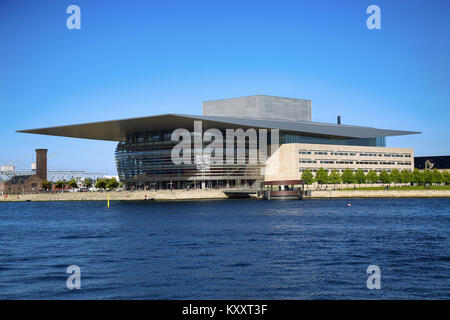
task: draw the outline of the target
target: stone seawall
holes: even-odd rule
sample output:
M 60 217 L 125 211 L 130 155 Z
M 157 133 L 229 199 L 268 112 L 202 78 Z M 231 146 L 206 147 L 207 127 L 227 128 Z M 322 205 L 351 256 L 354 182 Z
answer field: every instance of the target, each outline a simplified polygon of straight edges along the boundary
M 119 192 L 109 192 L 111 201 L 123 201 L 156 200 L 197 200 L 220 199 L 228 199 L 226 195 L 220 190 L 209 189 L 207 190 L 176 190 L 172 191 L 166 190 L 156 191 L 139 191 L 129 192 L 125 191 Z M 334 191 L 312 191 L 312 198 L 450 198 L 450 190 L 344 190 L 346 191 L 338 190 Z M 35 201 L 107 201 L 108 196 L 108 192 L 68 192 L 70 193 L 11 195 L 0 197 L 0 202 Z M 256 194 L 251 196 L 255 198 Z
M 129 200 L 133 201 L 154 199 L 155 200 L 190 200 L 213 199 L 227 199 L 226 195 L 220 190 L 214 190 L 192 190 L 188 191 L 182 190 L 176 190 L 172 191 L 168 190 L 154 191 L 139 191 L 129 192 L 125 191 L 119 192 L 113 191 L 109 193 L 111 201 L 125 201 Z M 108 192 L 67 192 L 65 193 L 60 193 L 13 195 L 8 195 L 6 199 L 3 195 L 0 202 L 11 201 L 107 201 L 108 196 Z
M 312 191 L 312 197 L 315 198 L 450 198 L 450 190 L 337 190 L 333 191 Z

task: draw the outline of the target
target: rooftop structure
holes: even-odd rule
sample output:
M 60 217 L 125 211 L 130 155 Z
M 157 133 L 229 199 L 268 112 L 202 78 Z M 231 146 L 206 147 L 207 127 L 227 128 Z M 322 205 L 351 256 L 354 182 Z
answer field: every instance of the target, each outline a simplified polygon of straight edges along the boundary
M 354 139 L 365 139 L 414 134 L 418 134 L 421 132 L 413 131 L 382 129 L 367 127 L 306 121 L 290 121 L 244 118 L 234 117 L 212 116 L 202 116 L 179 114 L 165 114 L 153 116 L 116 120 L 69 125 L 35 129 L 19 130 L 18 132 L 88 139 L 114 141 L 126 141 L 127 136 L 137 133 L 149 131 L 156 131 L 179 128 L 185 128 L 189 130 L 193 130 L 194 126 L 193 120 L 203 121 L 203 128 L 216 128 L 220 129 L 235 128 L 255 128 L 278 129 L 283 132 L 310 136 L 343 138 Z
M 272 120 L 312 121 L 312 115 L 311 100 L 278 97 L 263 95 L 253 95 L 244 97 L 216 100 L 203 102 L 203 116 L 217 116 L 237 118 L 248 118 Z

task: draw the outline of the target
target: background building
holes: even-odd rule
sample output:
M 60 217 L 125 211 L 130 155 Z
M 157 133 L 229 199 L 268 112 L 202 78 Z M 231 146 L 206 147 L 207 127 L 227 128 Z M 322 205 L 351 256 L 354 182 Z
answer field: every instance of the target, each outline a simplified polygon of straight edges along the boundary
M 28 175 L 15 175 L 4 183 L 2 193 L 28 193 L 41 192 L 43 189 L 42 182 L 47 180 L 47 149 L 36 149 L 36 173 Z
M 133 187 L 142 188 L 184 188 L 190 186 L 201 188 L 245 187 L 258 186 L 261 181 L 268 180 L 300 179 L 302 171 L 310 168 L 313 172 L 318 168 L 342 170 L 346 168 L 380 171 L 384 169 L 390 171 L 394 169 L 411 171 L 414 167 L 414 155 L 412 149 L 386 148 L 386 137 L 399 135 L 416 134 L 420 132 L 378 129 L 367 127 L 344 125 L 340 123 L 340 117 L 337 124 L 315 122 L 311 121 L 311 101 L 305 100 L 258 95 L 246 97 L 211 101 L 203 103 L 203 115 L 199 116 L 178 114 L 169 114 L 138 118 L 73 125 L 18 131 L 30 133 L 102 140 L 119 141 L 115 154 L 118 173 L 121 181 Z M 278 143 L 281 147 L 272 154 L 268 154 L 269 158 L 267 165 L 261 164 L 252 165 L 248 163 L 218 164 L 211 163 L 207 166 L 195 164 L 195 149 L 192 153 L 192 164 L 175 165 L 171 158 L 171 150 L 177 142 L 171 140 L 172 133 L 175 129 L 186 128 L 194 138 L 194 120 L 201 121 L 203 132 L 211 127 L 220 130 L 225 138 L 226 129 L 279 129 L 279 141 L 271 141 L 270 135 L 265 137 L 267 144 Z M 246 160 L 249 156 L 249 143 L 247 139 L 245 147 Z M 203 149 L 209 143 L 204 142 Z
M 415 168 L 419 169 L 420 170 L 424 170 L 426 169 L 431 170 L 436 169 L 442 172 L 443 171 L 450 171 L 450 156 L 425 156 L 421 157 L 415 157 L 414 160 Z

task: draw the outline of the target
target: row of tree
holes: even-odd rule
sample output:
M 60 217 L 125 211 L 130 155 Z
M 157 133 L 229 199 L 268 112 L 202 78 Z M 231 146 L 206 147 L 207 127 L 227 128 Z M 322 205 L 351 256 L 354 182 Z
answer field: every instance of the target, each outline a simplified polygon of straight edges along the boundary
M 112 179 L 98 179 L 95 184 L 95 188 L 100 189 L 106 189 L 113 190 L 118 188 L 122 184 L 119 184 L 115 178 L 110 178 Z
M 83 182 L 82 186 L 88 189 L 95 185 L 95 189 L 108 189 L 112 190 L 116 189 L 122 185 L 115 178 L 107 179 L 108 178 L 102 179 L 97 179 L 94 184 L 93 180 L 87 177 Z M 54 183 L 52 183 L 46 180 L 42 182 L 42 186 L 44 190 L 50 191 L 53 187 L 60 190 L 69 187 L 74 189 L 79 188 L 77 181 L 73 178 L 68 181 L 63 180 L 59 180 Z
M 392 170 L 389 174 L 385 169 L 378 174 L 372 170 L 365 174 L 363 170 L 358 170 L 355 172 L 347 168 L 341 173 L 337 170 L 333 170 L 329 173 L 324 168 L 320 168 L 316 172 L 315 178 L 311 171 L 307 169 L 302 173 L 302 179 L 305 183 L 310 184 L 314 182 L 321 184 L 338 184 L 342 183 L 347 184 L 355 183 L 359 184 L 370 183 L 404 183 L 421 185 L 422 184 L 450 184 L 450 172 L 445 171 L 443 173 L 435 169 L 431 171 L 430 170 L 420 171 L 416 168 L 411 172 L 406 170 L 400 171 L 396 169 Z

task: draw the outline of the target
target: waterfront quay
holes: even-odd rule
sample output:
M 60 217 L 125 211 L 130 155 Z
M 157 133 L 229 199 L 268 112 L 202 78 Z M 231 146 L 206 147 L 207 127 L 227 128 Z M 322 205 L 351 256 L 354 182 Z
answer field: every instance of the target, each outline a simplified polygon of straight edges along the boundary
M 1 196 L 0 202 L 51 201 L 107 201 L 109 196 L 110 201 L 148 201 L 159 200 L 163 201 L 178 200 L 203 200 L 228 199 L 223 190 L 215 189 L 197 190 L 173 190 L 145 191 L 122 191 L 100 192 L 74 192 L 52 193 L 26 194 L 14 194 Z M 311 191 L 311 198 L 410 198 L 450 198 L 450 189 L 436 190 L 425 190 L 333 190 Z M 256 193 L 248 196 L 254 199 L 259 199 Z

